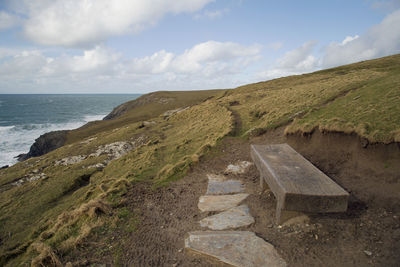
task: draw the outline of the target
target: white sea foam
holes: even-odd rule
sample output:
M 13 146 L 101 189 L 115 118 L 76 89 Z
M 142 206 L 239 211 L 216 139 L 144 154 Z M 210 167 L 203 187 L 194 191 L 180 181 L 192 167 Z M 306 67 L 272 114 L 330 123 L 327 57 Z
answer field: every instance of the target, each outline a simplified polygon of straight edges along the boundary
M 61 130 L 74 129 L 79 127 L 85 124 L 90 121 L 96 120 L 100 120 L 106 115 L 88 115 L 79 120 L 70 122 L 62 124 L 53 124 L 49 123 L 39 124 L 30 124 L 11 126 L 0 126 L 0 167 L 6 165 L 11 165 L 16 163 L 18 161 L 14 158 L 22 153 L 26 153 L 29 151 L 30 147 L 39 136 L 47 132 Z
M 99 120 L 101 120 L 107 115 L 87 115 L 85 116 L 84 117 L 84 121 L 87 122 Z
M 14 128 L 16 126 L 0 126 L 0 133 L 5 132 L 3 131 L 7 131 Z

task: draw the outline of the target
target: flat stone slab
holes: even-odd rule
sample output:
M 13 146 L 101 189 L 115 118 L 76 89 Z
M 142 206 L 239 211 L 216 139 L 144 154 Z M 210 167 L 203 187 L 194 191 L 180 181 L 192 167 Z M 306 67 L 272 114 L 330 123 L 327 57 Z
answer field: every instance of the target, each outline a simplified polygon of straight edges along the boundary
M 249 194 L 243 193 L 238 193 L 240 194 L 228 195 L 209 195 L 201 196 L 199 199 L 198 207 L 202 212 L 207 211 L 223 211 L 235 207 L 240 204 L 243 200 L 247 198 Z
M 254 223 L 254 218 L 250 214 L 248 206 L 244 204 L 230 209 L 215 215 L 211 216 L 205 218 L 200 221 L 200 225 L 203 227 L 207 227 L 213 230 L 222 230 L 236 228 L 250 225 L 250 224 Z
M 241 174 L 245 173 L 248 169 L 253 163 L 246 161 L 241 161 L 236 164 L 229 164 L 225 170 L 225 173 Z
M 286 262 L 281 257 L 273 246 L 255 235 L 254 233 L 246 231 L 196 231 L 189 233 L 189 237 L 185 239 L 185 248 L 192 250 L 198 253 L 204 254 L 213 257 L 222 262 L 235 266 L 286 266 Z
M 206 194 L 209 195 L 221 195 L 226 194 L 241 193 L 245 191 L 245 189 L 244 184 L 237 180 L 227 180 L 225 181 L 210 181 L 208 182 L 208 186 Z

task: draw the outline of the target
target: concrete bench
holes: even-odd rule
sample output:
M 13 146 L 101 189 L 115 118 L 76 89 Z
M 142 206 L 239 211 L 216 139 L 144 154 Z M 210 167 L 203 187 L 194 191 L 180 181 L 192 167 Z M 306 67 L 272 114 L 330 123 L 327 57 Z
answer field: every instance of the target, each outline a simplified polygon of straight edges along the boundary
M 260 183 L 263 187 L 265 181 L 277 199 L 276 218 L 276 222 L 280 224 L 290 218 L 298 215 L 298 212 L 323 213 L 328 212 L 345 212 L 347 209 L 349 195 L 346 191 L 308 161 L 287 144 L 276 144 L 272 145 L 251 145 L 251 156 L 260 173 Z

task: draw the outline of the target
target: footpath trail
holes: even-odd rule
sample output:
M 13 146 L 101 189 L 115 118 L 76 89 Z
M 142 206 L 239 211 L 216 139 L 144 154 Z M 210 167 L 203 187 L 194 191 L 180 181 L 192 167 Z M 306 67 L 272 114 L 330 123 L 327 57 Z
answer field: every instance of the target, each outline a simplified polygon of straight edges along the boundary
M 199 198 L 198 208 L 203 212 L 216 213 L 200 220 L 199 223 L 201 227 L 211 229 L 208 230 L 188 232 L 188 236 L 185 240 L 185 248 L 194 252 L 215 258 L 217 260 L 235 266 L 286 266 L 286 262 L 282 259 L 276 250 L 273 245 L 256 236 L 254 232 L 246 231 L 246 228 L 255 222 L 249 208 L 246 204 L 240 204 L 249 196 L 244 185 L 241 181 L 228 178 L 230 174 L 244 173 L 252 164 L 246 161 L 242 161 L 235 165 L 229 164 L 225 171 L 225 175 L 207 174 L 208 180 L 207 193 Z
M 310 144 L 302 139 L 289 143 L 322 171 L 331 177 L 355 190 L 351 193 L 356 197 L 350 203 L 346 214 L 311 215 L 296 217 L 291 224 L 276 225 L 275 221 L 276 199 L 270 190 L 261 188 L 259 182 L 259 173 L 254 164 L 243 173 L 224 173 L 228 165 L 245 161 L 250 162 L 250 144 L 276 144 L 288 142 L 283 133 L 284 128 L 280 128 L 248 141 L 229 137 L 222 141 L 218 148 L 200 161 L 184 178 L 154 190 L 151 183 L 135 183 L 127 193 L 126 202 L 122 207 L 136 216 L 137 227 L 134 231 L 124 228 L 130 222 L 120 221 L 121 226 L 108 233 L 100 233 L 85 241 L 78 252 L 64 259 L 81 265 L 100 264 L 136 266 L 213 266 L 224 267 L 233 265 L 240 266 L 236 261 L 240 256 L 254 258 L 253 250 L 248 252 L 224 245 L 226 254 L 222 254 L 222 249 L 207 251 L 210 247 L 204 240 L 205 248 L 195 247 L 193 242 L 207 237 L 214 242 L 231 239 L 225 243 L 234 244 L 249 244 L 251 240 L 258 240 L 260 246 L 271 244 L 288 266 L 304 267 L 315 266 L 397 266 L 400 261 L 400 216 L 397 200 L 381 203 L 382 197 L 370 200 L 362 198 L 366 186 L 359 181 L 382 181 L 382 173 L 374 173 L 369 166 L 375 161 L 376 150 L 371 150 L 369 155 L 373 156 L 372 160 L 359 159 L 360 150 L 348 150 L 355 141 L 344 142 L 341 137 L 327 136 L 316 144 Z M 215 211 L 201 211 L 198 207 L 205 208 L 207 198 L 227 195 L 231 197 L 240 194 L 249 195 L 227 210 Z M 93 253 L 93 243 L 100 248 L 98 253 Z M 185 240 L 194 248 L 185 249 Z M 239 165 L 231 165 L 228 170 L 235 170 Z M 216 238 L 215 233 L 221 234 Z M 360 166 L 367 168 L 360 170 Z M 368 188 L 373 188 L 370 183 Z

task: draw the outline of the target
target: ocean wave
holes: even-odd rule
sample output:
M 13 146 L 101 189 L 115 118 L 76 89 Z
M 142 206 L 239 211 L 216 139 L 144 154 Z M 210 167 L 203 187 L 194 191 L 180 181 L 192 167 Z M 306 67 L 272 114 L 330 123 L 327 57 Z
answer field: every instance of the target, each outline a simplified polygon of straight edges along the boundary
M 82 119 L 63 123 L 54 123 L 32 124 L 5 126 L 0 126 L 1 139 L 0 140 L 0 167 L 6 165 L 13 165 L 18 161 L 14 158 L 22 153 L 27 153 L 37 137 L 45 133 L 53 131 L 75 129 L 80 127 L 90 121 L 102 119 L 105 115 L 85 115 Z
M 0 126 L 0 132 L 7 131 L 14 128 L 16 126 Z
M 101 120 L 106 116 L 106 114 L 102 114 L 100 115 L 85 115 L 83 119 L 84 119 L 85 122 L 87 122 Z

